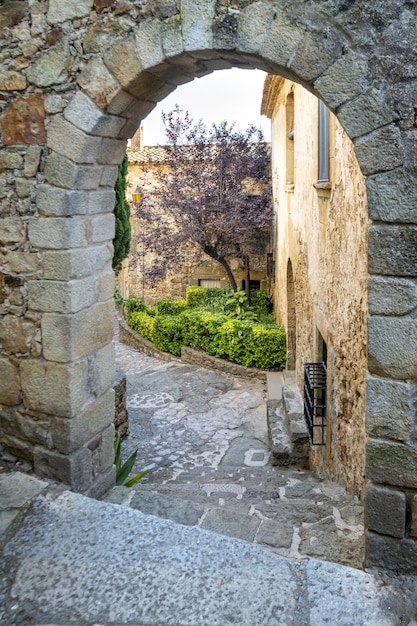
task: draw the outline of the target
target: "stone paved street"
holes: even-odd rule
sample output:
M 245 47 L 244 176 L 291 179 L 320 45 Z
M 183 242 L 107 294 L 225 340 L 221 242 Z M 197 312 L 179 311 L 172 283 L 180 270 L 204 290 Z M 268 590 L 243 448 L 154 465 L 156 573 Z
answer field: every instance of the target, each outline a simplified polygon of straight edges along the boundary
M 261 381 L 245 380 L 220 372 L 185 364 L 178 360 L 163 362 L 117 342 L 117 363 L 126 372 L 128 391 L 129 435 L 122 445 L 122 454 L 125 459 L 137 448 L 139 452 L 134 473 L 149 467 L 149 475 L 132 489 L 114 488 L 106 497 L 107 501 L 122 504 L 187 525 L 194 525 L 223 534 L 258 543 L 282 555 L 297 559 L 310 556 L 361 568 L 363 564 L 363 507 L 357 498 L 347 495 L 341 487 L 319 479 L 312 472 L 274 467 L 270 464 L 266 418 L 266 388 Z

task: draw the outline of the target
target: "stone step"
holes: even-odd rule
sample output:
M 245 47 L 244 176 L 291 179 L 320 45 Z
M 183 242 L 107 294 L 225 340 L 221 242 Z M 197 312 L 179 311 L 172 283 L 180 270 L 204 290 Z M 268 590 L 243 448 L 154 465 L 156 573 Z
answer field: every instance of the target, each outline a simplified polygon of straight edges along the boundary
M 394 626 L 400 623 L 409 624 L 413 609 L 404 593 L 368 573 L 339 565 L 311 559 L 294 561 L 242 540 L 222 536 L 199 527 L 184 526 L 128 507 L 98 501 L 66 491 L 39 495 L 17 521 L 10 525 L 4 541 L 0 593 L 0 623 L 9 626 L 25 624 L 51 624 L 143 626 L 224 626 L 235 624 L 242 626 L 316 626 L 320 624 L 360 624 L 364 626 Z
M 287 376 L 282 375 L 280 380 L 271 381 L 268 388 L 267 415 L 268 432 L 271 451 L 271 463 L 280 466 L 294 466 L 307 469 L 309 465 L 309 439 L 303 413 L 303 399 L 296 384 L 284 384 L 285 379 L 290 380 L 291 376 L 287 374 Z M 270 390 L 273 397 L 270 397 Z
M 222 469 L 221 473 L 210 474 L 211 468 L 201 468 L 200 472 L 182 474 L 173 480 L 159 481 L 157 476 L 152 476 L 152 480 L 140 482 L 132 488 L 115 487 L 106 496 L 106 501 L 129 507 L 188 526 L 198 526 L 226 536 L 231 536 L 253 542 L 286 556 L 301 558 L 309 556 L 337 562 L 359 568 L 363 566 L 363 509 L 361 503 L 336 485 L 320 481 L 313 473 L 273 468 L 267 474 L 239 472 L 234 468 Z

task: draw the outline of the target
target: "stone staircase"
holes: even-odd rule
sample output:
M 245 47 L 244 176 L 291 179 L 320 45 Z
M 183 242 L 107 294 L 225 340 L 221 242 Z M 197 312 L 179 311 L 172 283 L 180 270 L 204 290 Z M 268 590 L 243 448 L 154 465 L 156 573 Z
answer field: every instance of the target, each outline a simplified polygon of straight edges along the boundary
M 282 372 L 267 372 L 267 391 L 268 395 L 267 406 L 267 417 L 268 431 L 271 453 L 271 464 L 279 466 L 290 466 L 302 468 L 309 468 L 309 440 L 303 414 L 303 400 L 292 372 L 286 371 Z
M 232 448 L 236 462 L 233 466 L 224 464 L 217 468 L 207 466 L 177 474 L 168 472 L 152 472 L 147 478 L 131 488 L 115 487 L 106 495 L 105 500 L 110 503 L 125 506 L 187 526 L 194 526 L 226 536 L 233 537 L 257 544 L 280 555 L 300 560 L 306 557 L 313 557 L 359 568 L 363 567 L 364 554 L 363 545 L 363 506 L 357 499 L 350 496 L 339 486 L 321 481 L 313 473 L 290 468 L 277 468 L 270 465 L 261 467 L 245 467 L 238 457 L 243 455 L 244 440 L 237 440 Z
M 5 522 L 0 530 L 0 544 L 4 557 L 0 562 L 0 626 L 47 624 L 82 626 L 253 626 L 318 626 L 327 624 L 373 626 L 415 626 L 412 596 L 394 581 L 385 582 L 377 576 L 337 564 L 311 559 L 288 559 L 246 541 L 220 535 L 200 527 L 180 524 L 132 508 L 135 498 L 144 506 L 148 487 L 131 490 L 123 488 L 112 491 L 130 498 L 130 507 L 94 500 L 27 476 L 11 473 L 0 477 L 0 508 Z M 216 498 L 221 494 L 204 486 L 202 490 L 206 498 Z M 179 487 L 185 504 L 185 489 L 194 490 L 192 485 Z M 167 504 L 173 494 L 159 493 Z

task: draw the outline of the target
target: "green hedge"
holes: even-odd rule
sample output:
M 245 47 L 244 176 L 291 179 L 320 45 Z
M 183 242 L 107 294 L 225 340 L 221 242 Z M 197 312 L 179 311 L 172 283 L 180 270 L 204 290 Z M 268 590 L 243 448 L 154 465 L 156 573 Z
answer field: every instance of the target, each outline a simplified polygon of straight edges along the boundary
M 130 327 L 145 338 L 151 341 L 154 341 L 154 330 L 156 318 L 155 316 L 151 316 L 148 312 L 144 311 L 130 313 L 127 318 L 127 322 Z
M 190 307 L 186 300 L 174 300 L 164 299 L 159 301 L 155 305 L 155 310 L 157 314 L 168 315 L 177 315 Z
M 184 343 L 183 339 L 182 324 L 179 316 L 157 315 L 154 320 L 152 341 L 157 348 L 163 351 L 168 352 L 177 356 L 181 356 L 181 348 Z
M 184 310 L 178 315 L 170 315 L 152 314 L 148 311 L 132 312 L 128 319 L 129 325 L 137 332 L 154 343 L 157 348 L 180 356 L 182 344 L 202 349 L 209 354 L 221 358 L 225 358 L 248 367 L 255 367 L 265 369 L 281 369 L 285 367 L 286 355 L 286 349 L 285 330 L 277 325 L 263 326 L 258 323 L 246 320 L 231 319 L 224 315 L 198 309 Z

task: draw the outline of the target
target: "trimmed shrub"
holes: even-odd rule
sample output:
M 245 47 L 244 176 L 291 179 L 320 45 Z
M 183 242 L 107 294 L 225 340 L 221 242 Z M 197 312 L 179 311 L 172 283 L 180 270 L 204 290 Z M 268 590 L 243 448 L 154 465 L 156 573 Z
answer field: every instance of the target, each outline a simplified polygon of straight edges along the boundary
M 130 313 L 127 318 L 127 322 L 130 327 L 141 335 L 148 340 L 153 341 L 154 330 L 155 322 L 156 318 L 145 311 L 139 311 Z
M 200 310 L 193 309 L 182 313 L 180 317 L 182 325 L 184 345 L 200 348 L 210 354 L 217 356 L 222 352 L 219 348 L 220 338 L 219 332 L 222 325 L 228 318 L 223 315 Z
M 215 313 L 209 310 L 194 308 L 190 309 L 185 301 L 173 301 L 163 300 L 158 303 L 159 313 L 155 310 L 144 307 L 142 311 L 132 311 L 128 316 L 128 324 L 137 332 L 154 343 L 158 349 L 179 356 L 183 345 L 199 348 L 211 355 L 220 358 L 225 358 L 247 367 L 255 367 L 265 369 L 281 369 L 285 367 L 286 359 L 286 339 L 285 330 L 273 321 L 265 325 L 248 319 L 231 318 L 222 313 Z M 162 312 L 183 310 L 178 314 L 162 314 Z M 212 291 L 205 288 L 190 288 L 205 292 Z
M 230 290 L 219 288 L 210 288 L 194 286 L 191 286 L 186 288 L 186 300 L 188 307 L 193 308 L 205 304 L 209 302 L 213 302 L 217 299 L 222 297 L 226 293 L 230 291 Z
M 166 315 L 178 315 L 183 311 L 189 308 L 189 306 L 186 300 L 174 300 L 164 299 L 156 302 L 155 309 L 157 314 Z
M 157 315 L 154 319 L 153 334 L 153 342 L 157 348 L 165 352 L 168 352 L 177 356 L 180 356 L 181 352 L 181 348 L 184 343 L 183 338 L 181 319 L 177 316 L 161 315 Z
M 251 299 L 250 308 L 256 313 L 263 316 L 268 315 L 272 313 L 273 307 L 271 299 L 264 290 L 252 290 L 250 296 L 251 294 Z

